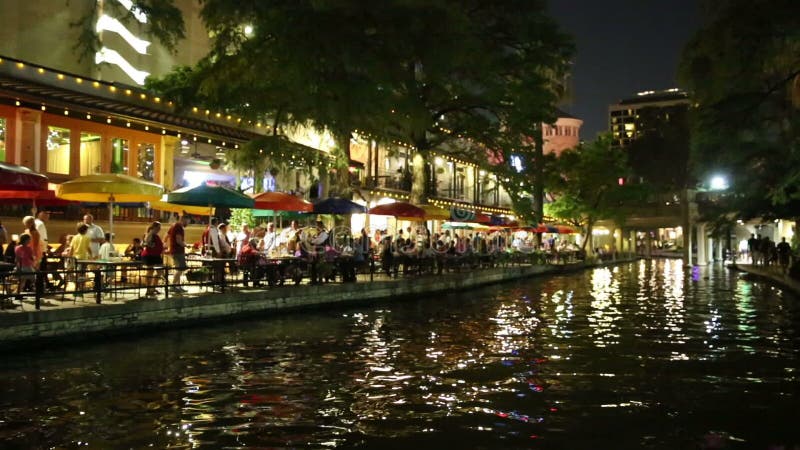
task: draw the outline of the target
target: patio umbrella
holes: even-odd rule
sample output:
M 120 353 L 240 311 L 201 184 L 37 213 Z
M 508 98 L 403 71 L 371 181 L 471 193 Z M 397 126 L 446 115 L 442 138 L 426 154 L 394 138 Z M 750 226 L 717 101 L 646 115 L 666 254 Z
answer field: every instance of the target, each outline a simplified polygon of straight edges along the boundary
M 253 217 L 259 218 L 266 217 L 271 217 L 273 218 L 277 217 L 289 219 L 303 219 L 309 217 L 308 213 L 289 211 L 278 211 L 270 210 L 254 209 L 252 212 Z
M 491 228 L 484 225 L 471 223 L 461 222 L 446 222 L 442 225 L 442 229 L 447 230 L 476 230 L 480 231 L 484 230 L 488 230 Z
M 172 192 L 167 195 L 167 199 L 169 203 L 180 205 L 204 207 L 208 208 L 207 213 L 209 217 L 209 225 L 211 222 L 211 207 L 244 208 L 253 208 L 254 202 L 252 198 L 235 190 L 221 186 L 214 186 L 204 183 L 198 186 L 179 189 Z
M 48 180 L 46 176 L 33 171 L 27 167 L 3 162 L 0 162 L 0 190 L 19 191 L 46 191 L 48 188 Z
M 423 218 L 413 217 L 398 217 L 399 220 L 406 220 L 410 221 L 419 220 L 450 220 L 450 212 L 446 209 L 442 208 L 432 205 L 415 205 L 424 210 L 425 214 Z
M 398 217 L 410 217 L 420 219 L 425 217 L 425 210 L 410 203 L 402 202 L 395 202 L 382 205 L 379 205 L 368 210 L 368 214 L 375 215 L 384 215 Z
M 294 195 L 280 192 L 266 192 L 257 194 L 252 197 L 256 209 L 280 211 L 311 212 L 314 210 L 313 204 Z
M 328 198 L 318 202 L 313 205 L 313 212 L 319 214 L 339 214 L 343 215 L 356 214 L 362 214 L 366 212 L 366 208 L 363 206 L 349 200 L 340 198 Z
M 209 214 L 213 215 L 213 208 L 209 208 L 208 206 L 199 206 L 181 205 L 168 202 L 168 193 L 162 196 L 160 200 L 150 202 L 150 208 L 162 211 L 181 214 L 185 213 L 204 216 Z
M 109 207 L 109 231 L 113 233 L 113 206 L 115 202 L 129 203 L 154 201 L 159 199 L 163 192 L 163 187 L 155 183 L 126 175 L 118 174 L 94 174 L 75 178 L 58 186 L 57 196 L 63 199 L 76 201 L 108 203 Z

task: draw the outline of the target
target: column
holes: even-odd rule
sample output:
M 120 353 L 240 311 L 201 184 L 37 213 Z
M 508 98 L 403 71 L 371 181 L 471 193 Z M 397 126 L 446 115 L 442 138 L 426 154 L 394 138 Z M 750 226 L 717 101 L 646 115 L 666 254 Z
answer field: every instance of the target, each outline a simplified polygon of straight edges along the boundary
M 691 267 L 693 264 L 693 243 L 692 238 L 693 226 L 683 226 L 684 254 L 684 262 L 686 267 Z
M 708 243 L 707 252 L 708 262 L 711 263 L 715 261 L 714 250 L 714 244 L 716 243 L 718 244 L 717 240 L 712 236 L 708 236 Z
M 708 245 L 707 240 L 705 225 L 705 223 L 698 223 L 697 226 L 697 265 L 707 265 L 708 261 L 706 255 Z
M 651 230 L 647 230 L 646 232 L 645 245 L 646 245 L 645 252 L 645 258 L 650 259 L 652 256 L 652 243 L 653 245 Z
M 723 247 L 725 243 L 725 241 L 720 237 L 719 237 L 716 242 L 715 255 L 715 260 L 718 261 L 723 261 Z
M 37 172 L 43 173 L 47 171 L 46 162 L 45 160 L 44 165 L 40 159 L 42 151 L 41 138 L 41 111 L 24 108 L 17 108 L 17 124 L 18 122 L 17 134 L 19 142 L 19 147 L 15 149 L 15 153 L 14 163 L 25 166 Z
M 637 230 L 633 229 L 629 231 L 628 246 L 629 252 L 635 255 L 637 251 L 636 244 L 636 231 Z

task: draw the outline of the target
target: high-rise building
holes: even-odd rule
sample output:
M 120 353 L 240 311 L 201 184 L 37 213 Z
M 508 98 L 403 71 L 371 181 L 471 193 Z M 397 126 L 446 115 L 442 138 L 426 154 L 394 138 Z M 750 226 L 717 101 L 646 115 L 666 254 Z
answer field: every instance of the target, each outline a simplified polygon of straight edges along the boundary
M 615 104 L 609 106 L 609 130 L 613 137 L 615 146 L 623 147 L 627 145 L 634 139 L 641 135 L 648 123 L 653 124 L 661 115 L 665 115 L 664 119 L 668 120 L 671 111 L 688 108 L 689 100 L 686 92 L 676 88 L 666 90 L 638 92 L 635 97 L 624 99 Z M 645 115 L 648 120 L 644 121 Z

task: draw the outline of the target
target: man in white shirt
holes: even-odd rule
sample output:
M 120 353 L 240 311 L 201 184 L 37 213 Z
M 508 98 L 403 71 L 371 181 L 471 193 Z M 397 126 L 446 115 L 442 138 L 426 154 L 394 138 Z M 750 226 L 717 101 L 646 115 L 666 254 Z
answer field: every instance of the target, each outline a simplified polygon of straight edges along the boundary
M 278 246 L 278 236 L 275 230 L 274 223 L 271 222 L 267 224 L 267 229 L 263 238 L 260 245 L 260 250 L 264 253 L 268 255 Z
M 35 227 L 40 236 L 40 248 L 42 255 L 46 255 L 48 252 L 48 236 L 45 222 L 49 219 L 49 212 L 45 211 L 40 211 L 37 215 L 35 222 Z M 44 270 L 44 264 L 46 263 L 46 259 L 44 257 L 42 260 L 42 270 Z
M 101 245 L 105 240 L 105 235 L 101 227 L 93 223 L 93 216 L 90 214 L 86 214 L 83 219 L 84 224 L 86 224 L 88 228 L 86 234 L 86 235 L 90 240 L 90 247 L 92 255 L 99 255 L 99 250 Z

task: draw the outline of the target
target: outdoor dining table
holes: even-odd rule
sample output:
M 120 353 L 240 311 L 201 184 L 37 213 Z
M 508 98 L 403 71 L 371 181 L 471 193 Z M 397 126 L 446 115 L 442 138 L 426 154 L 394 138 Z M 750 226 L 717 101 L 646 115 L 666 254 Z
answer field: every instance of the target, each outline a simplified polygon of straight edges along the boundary
M 306 258 L 295 256 L 286 255 L 282 256 L 266 257 L 267 269 L 267 278 L 268 282 L 271 286 L 277 284 L 283 284 L 287 275 L 298 285 L 302 279 L 303 272 L 309 262 Z
M 115 271 L 117 267 L 138 268 L 142 266 L 143 262 L 139 260 L 76 260 L 77 264 L 84 266 L 96 266 L 91 270 L 94 274 L 95 278 L 94 287 L 97 305 L 101 303 L 104 283 L 103 280 L 103 274 Z M 113 291 L 116 296 L 117 291 L 115 288 Z
M 214 274 L 213 281 L 216 285 L 218 282 L 223 293 L 227 284 L 224 272 L 226 264 L 235 265 L 237 260 L 232 257 L 224 258 L 203 256 L 194 254 L 190 254 L 186 256 L 187 262 L 198 262 L 202 265 L 211 267 Z

